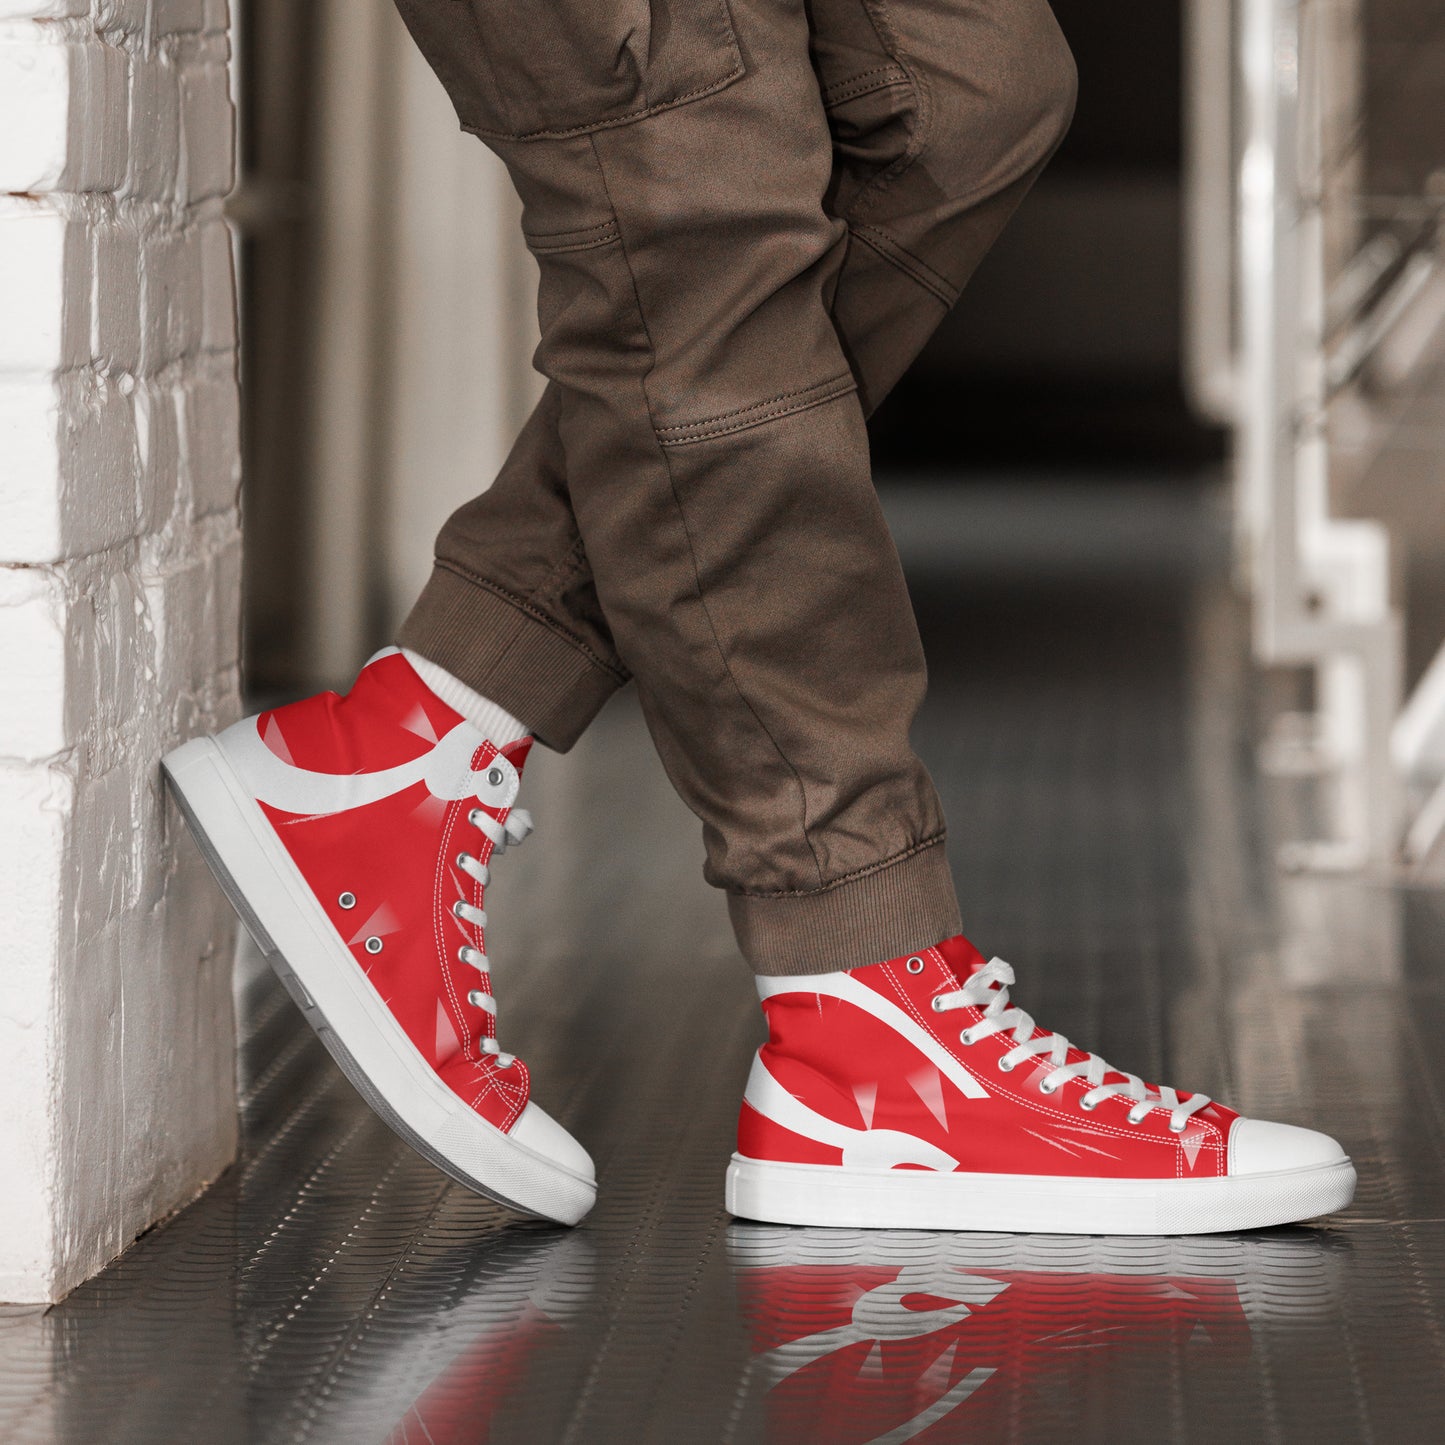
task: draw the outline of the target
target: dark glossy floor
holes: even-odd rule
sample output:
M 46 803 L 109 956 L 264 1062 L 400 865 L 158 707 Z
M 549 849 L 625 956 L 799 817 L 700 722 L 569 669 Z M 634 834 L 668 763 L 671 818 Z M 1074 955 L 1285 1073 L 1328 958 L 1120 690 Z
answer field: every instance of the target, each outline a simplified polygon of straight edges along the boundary
M 630 700 L 615 704 L 569 758 L 537 758 L 527 784 L 539 834 L 499 868 L 493 919 L 504 1040 L 531 1061 L 541 1097 L 595 1152 L 603 1188 L 596 1213 L 575 1233 L 513 1221 L 413 1157 L 361 1106 L 273 982 L 248 959 L 241 980 L 246 1158 L 205 1197 L 56 1309 L 0 1314 L 0 1438 L 14 1442 L 678 1442 L 1437 1441 L 1445 1437 L 1445 902 L 1367 881 L 1280 877 L 1270 863 L 1274 841 L 1308 814 L 1308 798 L 1259 784 L 1251 759 L 1261 717 L 1288 696 L 1245 666 L 1243 617 L 1227 583 L 1222 520 L 1211 497 L 1176 486 L 1079 483 L 899 492 L 890 497 L 932 658 L 933 692 L 917 736 L 950 808 L 953 862 L 976 941 L 1016 964 L 1026 1007 L 1123 1065 L 1274 1118 L 1322 1125 L 1343 1137 L 1361 1172 L 1357 1205 L 1330 1224 L 1243 1236 L 1149 1240 L 793 1231 L 730 1222 L 721 1183 L 756 1014 L 718 902 L 699 881 L 696 831 L 662 780 Z

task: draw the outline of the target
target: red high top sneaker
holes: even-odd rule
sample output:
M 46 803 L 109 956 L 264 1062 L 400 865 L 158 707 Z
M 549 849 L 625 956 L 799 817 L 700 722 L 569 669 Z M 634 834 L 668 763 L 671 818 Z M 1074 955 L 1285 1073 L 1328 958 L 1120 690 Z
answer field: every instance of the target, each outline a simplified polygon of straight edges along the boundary
M 1172 1234 L 1241 1230 L 1305 1219 L 1343 1208 L 1354 1196 L 1355 1170 L 1334 1140 L 1309 1130 L 1243 1118 L 1206 1097 L 1146 1084 L 1046 1031 L 1008 1000 L 1014 971 L 999 958 L 988 962 L 961 936 L 910 957 L 819 976 L 757 979 L 771 1036 L 754 1061 L 741 1111 L 738 1146 L 727 1175 L 727 1207 L 743 1217 L 792 1224 L 1063 1233 Z
M 214 737 L 197 738 L 167 756 L 163 768 L 207 860 L 254 938 L 351 1082 L 397 1134 L 460 1183 L 520 1211 L 571 1224 L 587 1213 L 596 1198 L 593 1165 L 585 1150 L 531 1100 L 527 1066 L 499 1049 L 495 1035 L 496 1007 L 485 949 L 483 897 L 491 856 L 530 831 L 528 815 L 514 808 L 530 738 L 499 749 L 427 688 L 399 650 L 390 648 L 368 662 L 348 695 L 327 693 L 246 719 Z

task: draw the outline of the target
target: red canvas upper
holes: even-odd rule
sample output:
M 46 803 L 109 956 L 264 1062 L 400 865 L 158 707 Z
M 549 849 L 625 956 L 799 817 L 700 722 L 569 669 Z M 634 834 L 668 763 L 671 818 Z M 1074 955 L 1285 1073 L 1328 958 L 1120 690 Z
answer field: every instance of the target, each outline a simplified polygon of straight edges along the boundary
M 495 1017 L 467 1000 L 473 989 L 491 993 L 490 977 L 456 958 L 460 944 L 485 952 L 483 928 L 458 917 L 451 907 L 457 898 L 481 909 L 484 888 L 455 865 L 459 852 L 486 864 L 495 845 L 467 819 L 476 807 L 504 823 L 511 809 L 487 807 L 469 786 L 501 757 L 520 774 L 530 747 L 530 738 L 499 750 L 426 688 L 403 655 L 392 651 L 368 663 L 348 695 L 326 693 L 263 713 L 252 722 L 270 754 L 299 773 L 326 774 L 365 784 L 373 775 L 426 758 L 432 771 L 384 796 L 336 811 L 293 811 L 261 798 L 258 804 L 365 977 L 436 1072 L 456 1094 L 503 1132 L 514 1124 L 529 1099 L 529 1072 L 519 1059 L 507 1067 L 482 1049 L 482 1041 L 495 1037 Z
M 982 1006 L 934 1011 L 933 997 L 952 992 L 987 962 L 967 940 L 958 936 L 914 956 L 923 966 L 913 973 L 903 957 L 837 974 L 763 981 L 769 1038 L 756 1063 L 740 1115 L 738 1153 L 749 1159 L 812 1164 L 1108 1178 L 1203 1178 L 1227 1174 L 1229 1132 L 1236 1113 L 1212 1102 L 1190 1117 L 1181 1132 L 1171 1131 L 1169 1109 L 1152 1108 L 1138 1125 L 1127 1122 L 1133 1100 L 1117 1095 L 1101 1100 L 1091 1112 L 1079 1106 L 1091 1085 L 1071 1078 L 1050 1094 L 1039 1087 L 1057 1067 L 1048 1056 L 1035 1056 L 1004 1073 L 999 1062 L 1016 1044 L 1011 1031 L 961 1044 L 960 1033 L 983 1018 Z M 1089 1055 L 1071 1048 L 1067 1062 L 1084 1061 Z

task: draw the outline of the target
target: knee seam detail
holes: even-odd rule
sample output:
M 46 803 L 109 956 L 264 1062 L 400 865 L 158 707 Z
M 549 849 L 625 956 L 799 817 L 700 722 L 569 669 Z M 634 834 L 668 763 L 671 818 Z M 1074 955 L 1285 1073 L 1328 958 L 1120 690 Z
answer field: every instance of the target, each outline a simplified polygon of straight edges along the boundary
M 932 294 L 950 309 L 957 303 L 961 292 L 927 264 L 900 245 L 879 228 L 866 223 L 852 223 L 849 231 L 882 258 Z
M 882 52 L 902 73 L 904 82 L 911 88 L 917 107 L 917 119 L 903 153 L 864 186 L 848 207 L 849 214 L 856 214 L 864 209 L 912 167 L 925 148 L 932 126 L 932 101 L 924 73 L 908 64 L 880 0 L 864 0 L 864 8 Z
M 834 83 L 823 91 L 823 99 L 826 108 L 868 95 L 896 84 L 906 84 L 910 81 L 907 71 L 897 63 L 889 63 Z
M 699 421 L 653 428 L 662 447 L 675 447 L 730 434 L 762 425 L 768 422 L 818 406 L 855 391 L 857 383 L 851 372 L 845 372 L 807 388 L 783 394 Z
M 593 226 L 559 233 L 542 233 L 522 232 L 526 245 L 535 255 L 552 255 L 598 248 L 610 245 L 620 239 L 618 227 L 614 218 Z

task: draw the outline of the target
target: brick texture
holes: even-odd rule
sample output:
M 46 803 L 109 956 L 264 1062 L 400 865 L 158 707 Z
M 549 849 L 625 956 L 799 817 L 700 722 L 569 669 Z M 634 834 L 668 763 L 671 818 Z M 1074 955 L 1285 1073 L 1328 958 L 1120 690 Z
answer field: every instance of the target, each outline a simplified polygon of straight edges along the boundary
M 116 1255 L 140 1232 L 188 1199 L 230 1162 L 235 1142 L 229 915 L 161 790 L 157 758 L 178 741 L 238 714 L 239 466 L 231 238 L 220 208 L 232 181 L 233 115 L 229 97 L 227 9 L 219 0 L 0 0 L 0 901 L 9 945 L 0 966 L 0 1160 L 0 1300 L 53 1301 Z

